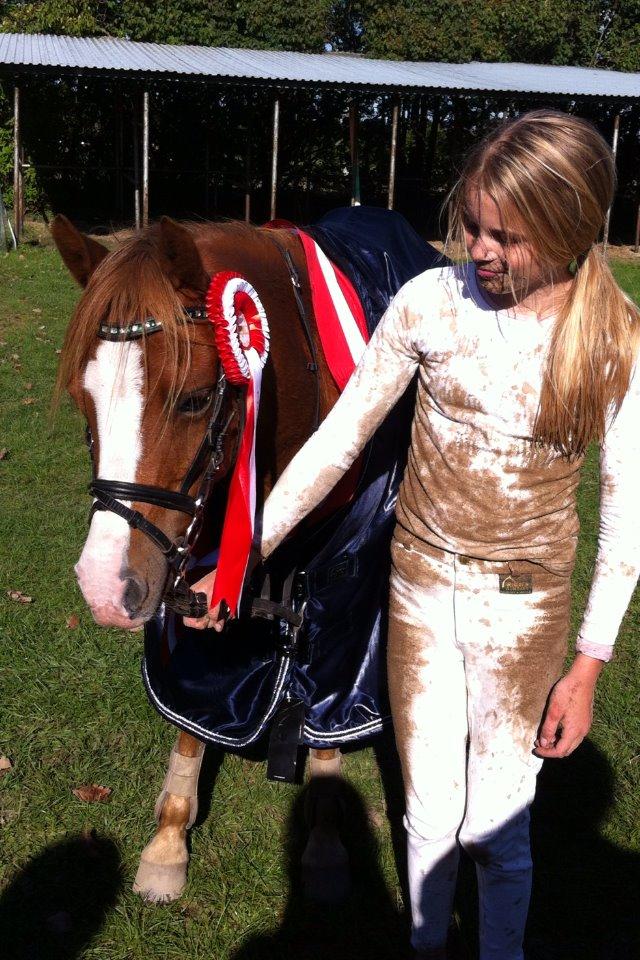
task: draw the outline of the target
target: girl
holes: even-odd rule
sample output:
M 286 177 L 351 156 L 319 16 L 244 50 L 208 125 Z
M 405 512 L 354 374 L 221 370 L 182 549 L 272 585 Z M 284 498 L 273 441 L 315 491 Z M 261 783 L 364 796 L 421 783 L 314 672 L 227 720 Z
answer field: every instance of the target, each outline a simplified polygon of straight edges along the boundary
M 611 654 L 616 634 L 640 571 L 640 430 L 640 386 L 633 373 L 640 328 L 640 314 L 618 287 L 595 245 L 614 192 L 615 172 L 610 149 L 589 123 L 557 112 L 537 110 L 502 127 L 474 150 L 450 199 L 451 239 L 463 239 L 469 262 L 428 271 L 408 283 L 392 301 L 339 402 L 280 478 L 264 507 L 262 553 L 266 557 L 339 480 L 418 371 L 418 388 L 408 461 L 397 503 L 390 590 L 388 672 L 393 718 L 405 785 L 413 945 L 418 957 L 444 958 L 461 843 L 477 864 L 480 905 L 480 960 L 520 960 L 531 882 L 528 812 L 542 758 L 571 754 L 590 729 L 595 680 Z M 593 441 L 601 442 L 601 524 L 595 575 L 572 667 L 559 681 L 566 653 L 571 577 L 578 531 L 575 494 L 586 446 Z M 216 610 L 198 626 L 220 625 Z

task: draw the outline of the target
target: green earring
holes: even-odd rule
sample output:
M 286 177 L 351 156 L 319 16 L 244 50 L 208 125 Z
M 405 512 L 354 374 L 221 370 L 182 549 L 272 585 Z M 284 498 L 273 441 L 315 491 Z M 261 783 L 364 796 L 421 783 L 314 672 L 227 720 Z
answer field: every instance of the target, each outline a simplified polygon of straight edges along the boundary
M 567 269 L 571 276 L 575 276 L 578 270 L 578 262 L 576 258 L 573 258 L 569 264 Z

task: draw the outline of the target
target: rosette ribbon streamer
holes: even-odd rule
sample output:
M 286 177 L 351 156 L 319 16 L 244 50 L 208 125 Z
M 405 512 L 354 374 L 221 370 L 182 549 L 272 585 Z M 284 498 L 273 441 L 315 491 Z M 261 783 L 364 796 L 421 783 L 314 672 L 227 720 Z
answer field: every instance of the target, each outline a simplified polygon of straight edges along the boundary
M 260 399 L 262 370 L 269 354 L 269 329 L 265 310 L 253 286 L 240 274 L 226 271 L 217 273 L 212 279 L 207 293 L 206 304 L 208 316 L 214 327 L 216 346 L 224 373 L 230 383 L 246 387 L 245 403 L 246 407 L 245 424 L 230 485 L 222 534 L 217 572 L 210 608 L 222 601 L 227 602 L 231 615 L 236 617 L 255 529 L 256 494 L 255 442 Z

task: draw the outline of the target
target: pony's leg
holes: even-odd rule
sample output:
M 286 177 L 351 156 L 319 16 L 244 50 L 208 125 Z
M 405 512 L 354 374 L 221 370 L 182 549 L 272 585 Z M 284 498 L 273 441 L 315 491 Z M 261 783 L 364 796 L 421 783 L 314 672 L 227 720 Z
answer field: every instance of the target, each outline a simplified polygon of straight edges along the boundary
M 328 903 L 342 902 L 350 894 L 351 880 L 347 852 L 340 837 L 340 825 L 344 818 L 344 801 L 342 795 L 341 764 L 342 755 L 338 748 L 324 750 L 310 749 L 309 764 L 310 775 L 306 806 L 306 814 L 310 832 L 302 858 L 302 878 L 305 895 L 308 899 Z
M 147 901 L 164 903 L 177 899 L 181 894 L 186 883 L 188 856 L 186 840 L 187 830 L 192 826 L 197 814 L 197 784 L 204 751 L 204 744 L 189 734 L 181 732 L 171 753 L 168 768 L 162 788 L 155 805 L 155 813 L 159 828 L 152 840 L 143 850 L 133 887 Z

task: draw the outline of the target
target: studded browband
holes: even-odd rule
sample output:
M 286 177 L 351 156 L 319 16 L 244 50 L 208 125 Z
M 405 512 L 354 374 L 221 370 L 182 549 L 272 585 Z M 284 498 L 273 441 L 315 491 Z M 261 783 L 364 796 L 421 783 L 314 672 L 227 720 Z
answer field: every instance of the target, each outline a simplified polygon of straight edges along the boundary
M 107 323 L 100 323 L 98 331 L 98 339 L 116 342 L 136 340 L 159 331 L 163 329 L 162 322 L 153 317 L 149 317 L 145 320 L 120 326 L 114 326 Z M 205 306 L 184 308 L 185 317 L 192 322 L 209 322 Z

